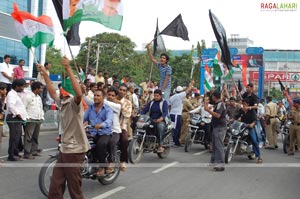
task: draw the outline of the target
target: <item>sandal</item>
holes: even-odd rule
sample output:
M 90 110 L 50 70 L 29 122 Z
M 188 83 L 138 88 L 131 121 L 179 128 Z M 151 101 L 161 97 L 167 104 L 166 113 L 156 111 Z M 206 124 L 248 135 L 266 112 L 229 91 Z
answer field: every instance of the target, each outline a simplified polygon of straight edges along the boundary
M 127 167 L 125 163 L 123 162 L 124 163 L 120 163 L 120 170 L 124 172 L 127 170 Z
M 103 168 L 99 168 L 96 174 L 97 177 L 101 177 L 104 176 L 104 169 Z
M 109 163 L 108 167 L 105 168 L 105 173 L 110 174 L 114 172 L 114 164 L 113 163 Z
M 263 160 L 260 158 L 258 158 L 256 163 L 259 164 L 263 163 Z
M 164 148 L 163 147 L 159 147 L 157 151 L 157 153 L 163 153 L 164 152 Z

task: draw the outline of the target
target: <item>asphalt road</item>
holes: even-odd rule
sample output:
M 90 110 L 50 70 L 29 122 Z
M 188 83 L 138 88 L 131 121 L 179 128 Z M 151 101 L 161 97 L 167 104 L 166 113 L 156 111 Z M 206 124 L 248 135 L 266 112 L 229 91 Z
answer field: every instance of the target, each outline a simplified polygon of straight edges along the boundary
M 248 160 L 247 156 L 234 156 L 232 162 L 228 164 L 224 172 L 216 172 L 211 170 L 207 165 L 210 155 L 201 145 L 194 145 L 189 153 L 184 152 L 184 148 L 172 148 L 168 159 L 159 159 L 156 154 L 145 154 L 140 164 L 135 165 L 129 164 L 129 168 L 126 172 L 122 172 L 118 179 L 111 185 L 103 186 L 98 181 L 83 179 L 83 190 L 86 199 L 100 199 L 104 198 L 119 199 L 129 198 L 132 199 L 155 199 L 204 198 L 213 199 L 217 198 L 244 199 L 251 199 L 255 198 L 264 199 L 295 199 L 299 198 L 300 190 L 300 152 L 293 156 L 284 155 L 281 147 L 277 150 L 262 150 L 263 164 L 258 165 L 252 160 Z M 38 176 L 41 164 L 47 159 L 49 154 L 56 152 L 56 144 L 54 140 L 56 136 L 56 131 L 51 132 L 42 132 L 40 138 L 40 144 L 44 150 L 43 155 L 33 160 L 25 160 L 13 164 L 9 162 L 5 162 L 0 168 L 0 199 L 43 199 L 45 198 L 40 191 L 38 185 Z M 0 158 L 5 159 L 7 148 L 7 144 L 8 138 L 4 138 L 2 144 L 0 145 L 2 149 Z M 68 193 L 65 198 L 69 198 Z

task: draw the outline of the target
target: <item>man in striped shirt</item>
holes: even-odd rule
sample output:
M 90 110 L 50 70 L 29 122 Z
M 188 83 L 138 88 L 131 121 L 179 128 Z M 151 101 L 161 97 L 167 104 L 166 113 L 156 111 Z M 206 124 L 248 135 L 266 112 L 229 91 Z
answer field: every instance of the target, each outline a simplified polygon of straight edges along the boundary
M 160 79 L 159 88 L 162 92 L 163 94 L 163 98 L 168 101 L 169 101 L 170 94 L 171 90 L 171 81 L 172 69 L 170 65 L 168 65 L 169 57 L 167 54 L 163 53 L 160 56 L 160 62 L 157 61 L 153 56 L 151 52 L 150 46 L 150 42 L 146 47 L 147 49 L 148 55 L 150 59 L 158 68 L 160 72 Z

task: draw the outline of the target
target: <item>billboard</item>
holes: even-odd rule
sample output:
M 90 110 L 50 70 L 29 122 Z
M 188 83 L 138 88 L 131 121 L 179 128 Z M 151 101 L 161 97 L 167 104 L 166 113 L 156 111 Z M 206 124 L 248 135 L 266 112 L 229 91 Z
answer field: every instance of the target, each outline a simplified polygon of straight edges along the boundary
M 265 81 L 278 82 L 277 78 L 278 79 L 282 80 L 280 81 L 289 82 L 300 82 L 300 72 L 293 72 L 275 71 L 265 71 L 264 74 L 264 79 Z M 257 71 L 250 71 L 249 74 L 250 81 L 258 81 L 259 77 L 259 72 Z
M 246 66 L 248 68 L 258 68 L 259 66 L 263 66 L 263 54 L 249 54 L 251 55 L 245 54 L 240 54 L 236 55 L 233 55 L 233 64 L 240 64 L 242 66 Z

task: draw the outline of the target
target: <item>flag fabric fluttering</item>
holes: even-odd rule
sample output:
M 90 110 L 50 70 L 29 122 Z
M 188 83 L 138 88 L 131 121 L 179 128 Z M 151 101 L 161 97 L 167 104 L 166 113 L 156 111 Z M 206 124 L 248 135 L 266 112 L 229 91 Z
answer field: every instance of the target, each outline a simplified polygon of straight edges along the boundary
M 212 77 L 210 73 L 209 67 L 206 65 L 205 68 L 205 86 L 208 91 L 210 91 L 213 86 L 214 88 L 214 85 Z
M 182 19 L 182 17 L 180 13 L 162 32 L 159 34 L 167 35 L 171 36 L 178 37 L 182 38 L 184 40 L 188 40 L 189 42 L 188 31 Z
M 119 0 L 94 1 L 79 0 L 75 1 L 69 0 L 64 0 L 63 3 L 62 17 L 64 26 L 63 27 L 64 31 L 68 31 L 72 26 L 74 24 L 78 23 L 82 21 L 93 21 L 101 24 L 108 28 L 116 30 L 121 30 L 123 19 L 123 1 Z
M 214 33 L 221 50 L 221 61 L 229 68 L 232 66 L 230 54 L 229 47 L 228 48 L 226 33 L 224 28 L 216 16 L 209 10 L 209 16 Z
M 157 18 L 157 23 L 156 30 L 154 36 L 155 40 L 154 38 L 153 47 L 153 55 L 154 57 L 158 56 L 162 53 L 165 53 L 166 51 L 166 50 L 162 36 L 161 37 L 160 32 L 158 26 L 158 20 Z
M 24 11 L 20 11 L 16 3 L 14 3 L 13 6 L 13 11 L 11 15 L 15 22 L 15 26 L 17 31 L 21 38 L 22 43 L 23 43 L 27 48 L 36 47 L 42 44 L 47 44 L 52 47 L 54 40 L 54 34 L 55 36 L 54 27 L 51 19 L 49 16 L 43 15 L 39 17 L 34 16 L 29 13 Z
M 74 23 L 71 27 L 69 31 L 67 32 L 66 37 L 67 43 L 72 46 L 80 45 L 79 27 L 80 22 L 78 23 Z M 54 6 L 59 20 L 62 27 L 62 28 L 64 27 L 63 20 L 63 8 L 62 4 L 63 4 L 62 0 L 52 0 Z

